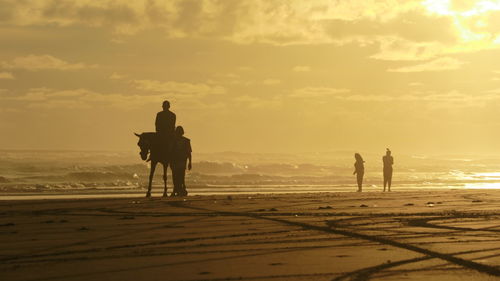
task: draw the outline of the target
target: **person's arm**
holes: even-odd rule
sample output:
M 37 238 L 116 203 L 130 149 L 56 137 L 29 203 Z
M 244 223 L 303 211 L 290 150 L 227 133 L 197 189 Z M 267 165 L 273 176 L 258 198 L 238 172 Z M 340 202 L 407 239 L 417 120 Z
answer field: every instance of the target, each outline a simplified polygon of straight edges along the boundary
M 156 117 L 155 124 L 155 128 L 156 132 L 159 132 L 160 120 L 159 114 L 157 114 Z
M 192 168 L 192 150 L 190 141 L 188 141 L 188 170 L 191 170 Z
M 357 172 L 356 165 L 357 164 L 354 165 L 355 169 L 353 173 L 354 176 Z

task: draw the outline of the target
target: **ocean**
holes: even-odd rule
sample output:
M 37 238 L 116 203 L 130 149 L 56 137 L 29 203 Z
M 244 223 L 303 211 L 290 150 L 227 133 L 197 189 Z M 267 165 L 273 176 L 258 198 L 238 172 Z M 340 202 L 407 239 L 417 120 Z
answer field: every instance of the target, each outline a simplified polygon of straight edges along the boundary
M 0 150 L 0 200 L 66 198 L 143 197 L 146 191 L 149 171 L 149 163 L 142 161 L 136 151 L 77 151 L 21 150 Z M 203 195 L 308 192 L 341 192 L 356 191 L 356 180 L 352 174 L 354 160 L 352 151 L 337 151 L 333 152 L 291 154 L 267 153 L 246 153 L 230 152 L 193 154 L 193 170 L 187 172 L 186 184 L 191 195 Z M 447 189 L 500 189 L 500 157 L 492 157 L 461 155 L 417 155 L 393 153 L 395 159 L 392 191 Z M 364 192 L 382 192 L 382 154 L 370 153 L 363 153 L 365 164 Z M 153 196 L 160 196 L 163 190 L 162 169 L 157 169 L 153 184 Z M 168 186 L 172 190 L 171 174 L 169 169 Z

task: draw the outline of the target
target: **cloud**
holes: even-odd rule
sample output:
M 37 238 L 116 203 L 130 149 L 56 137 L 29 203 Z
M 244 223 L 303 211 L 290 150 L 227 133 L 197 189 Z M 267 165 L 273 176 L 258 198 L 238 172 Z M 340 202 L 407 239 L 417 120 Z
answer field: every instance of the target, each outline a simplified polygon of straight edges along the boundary
M 351 91 L 349 89 L 339 88 L 317 87 L 308 87 L 304 88 L 301 88 L 294 91 L 293 92 L 290 96 L 290 97 L 297 98 L 314 98 L 333 97 L 337 96 L 341 94 L 349 93 Z
M 500 71 L 496 70 L 493 70 L 492 72 L 494 76 L 491 79 L 491 81 L 500 81 Z
M 442 107 L 450 106 L 451 107 L 468 107 L 483 106 L 490 101 L 500 101 L 500 89 L 486 92 L 482 94 L 471 94 L 465 93 L 455 90 L 440 93 L 433 91 L 412 91 L 409 93 L 405 93 L 394 95 L 388 95 L 382 94 L 378 95 L 368 94 L 357 94 L 348 89 L 344 89 L 323 87 L 308 87 L 298 89 L 292 92 L 288 97 L 295 98 L 299 98 L 309 100 L 316 102 L 324 102 L 334 100 L 341 102 L 372 103 L 400 102 L 405 103 L 413 103 L 417 102 L 432 105 L 438 105 Z
M 178 38 L 224 40 L 240 44 L 264 43 L 278 45 L 334 44 L 338 45 L 355 44 L 362 46 L 377 43 L 381 45 L 381 50 L 372 58 L 387 60 L 424 60 L 433 58 L 444 47 L 450 53 L 475 51 L 500 47 L 500 37 L 497 32 L 499 7 L 489 10 L 484 7 L 490 5 L 489 1 L 477 1 L 472 10 L 462 13 L 447 5 L 452 1 L 392 0 L 345 0 L 341 1 L 321 0 L 310 1 L 296 0 L 279 1 L 257 0 L 224 1 L 218 0 L 104 0 L 99 1 L 81 0 L 70 1 L 56 0 L 21 1 L 12 0 L 0 0 L 0 24 L 7 26 L 28 26 L 57 28 L 74 27 L 84 27 L 99 28 L 111 32 L 110 40 L 119 43 L 126 42 L 125 37 L 151 30 L 161 31 L 169 38 Z M 405 46 L 403 42 L 395 42 L 391 37 L 409 41 L 410 46 Z
M 308 66 L 296 66 L 291 69 L 295 72 L 307 72 L 311 71 L 311 68 Z
M 8 103 L 20 111 L 35 109 L 59 110 L 88 109 L 92 109 L 101 108 L 107 110 L 111 109 L 130 110 L 150 108 L 155 106 L 159 108 L 164 100 L 167 98 L 176 109 L 201 111 L 199 110 L 207 110 L 227 108 L 227 103 L 219 101 L 212 101 L 208 103 L 203 100 L 204 96 L 193 98 L 192 97 L 186 98 L 185 95 L 159 93 L 159 92 L 135 94 L 112 93 L 95 91 L 81 88 L 77 89 L 68 89 L 64 90 L 47 88 L 32 88 L 21 94 L 15 94 L 10 91 L 2 91 L 0 88 L 0 102 Z
M 112 80 L 120 80 L 126 78 L 126 76 L 124 75 L 119 74 L 115 72 L 115 73 L 112 74 L 109 78 Z
M 16 78 L 11 74 L 13 73 L 7 72 L 0 72 L 0 79 L 9 79 L 11 80 Z
M 85 25 L 94 27 L 111 26 L 118 32 L 127 33 L 127 27 L 134 30 L 138 24 L 140 27 L 138 10 L 146 1 L 140 5 L 136 5 L 135 1 L 124 1 L 104 0 L 99 2 L 83 0 L 78 1 L 42 0 L 33 2 L 10 0 L 2 0 L 2 7 L 8 10 L 8 17 L 3 18 L 3 21 L 12 25 L 25 26 L 58 26 Z
M 397 61 L 405 60 L 409 61 L 418 60 L 425 60 L 433 58 L 444 52 L 445 48 L 443 44 L 435 42 L 416 42 L 393 36 L 387 36 L 383 37 L 380 37 L 376 40 L 380 43 L 380 51 L 369 58 L 380 60 Z
M 244 71 L 244 72 L 248 71 L 252 71 L 253 69 L 252 67 L 246 66 L 242 66 L 238 67 L 239 72 L 240 71 Z
M 222 94 L 226 93 L 226 88 L 216 85 L 212 85 L 200 83 L 185 83 L 170 81 L 165 82 L 154 80 L 133 80 L 132 83 L 137 89 L 147 91 L 158 92 L 171 93 L 175 93 L 187 95 L 215 95 Z
M 231 103 L 236 105 L 239 106 L 244 106 L 248 108 L 256 109 L 260 109 L 275 110 L 280 107 L 283 106 L 283 102 L 284 100 L 279 97 L 264 98 L 246 95 L 242 95 L 244 96 L 239 96 L 234 98 L 231 102 Z
M 136 94 L 113 93 L 96 91 L 82 88 L 70 89 L 32 88 L 21 94 L 5 91 L 0 91 L 0 101 L 9 102 L 14 103 L 16 108 L 25 109 L 29 108 L 52 109 L 89 109 L 97 107 L 105 108 L 134 109 L 148 107 L 153 104 L 160 105 L 166 98 L 174 104 L 176 108 L 191 109 L 200 109 L 219 108 L 226 104 L 215 101 L 208 103 L 203 99 L 211 95 L 219 95 L 226 92 L 225 88 L 217 85 L 198 83 L 184 83 L 172 81 L 164 82 L 153 80 L 132 80 L 132 85 L 143 92 Z
M 389 69 L 388 72 L 401 72 L 403 73 L 416 72 L 443 71 L 452 70 L 457 70 L 465 63 L 461 61 L 454 58 L 444 57 L 420 64 L 409 66 L 398 68 Z
M 372 58 L 387 60 L 424 60 L 436 57 L 443 45 L 448 52 L 469 52 L 500 47 L 500 37 L 497 30 L 500 6 L 490 1 L 475 1 L 475 5 L 469 5 L 467 11 L 458 10 L 450 4 L 458 1 L 386 0 L 345 0 L 341 1 L 321 0 L 310 1 L 296 0 L 279 1 L 257 0 L 224 1 L 218 0 L 103 0 L 99 1 L 81 0 L 69 1 L 55 0 L 22 1 L 14 0 L 0 0 L 0 24 L 7 26 L 27 26 L 59 28 L 72 27 L 87 27 L 104 29 L 113 33 L 110 37 L 115 42 L 124 42 L 123 37 L 150 30 L 160 30 L 169 38 L 179 38 L 225 40 L 240 44 L 263 43 L 278 45 L 307 44 L 356 44 L 363 46 L 377 42 L 381 45 L 381 51 Z M 407 47 L 404 42 L 395 42 L 391 37 L 413 42 Z
M 278 79 L 271 78 L 263 80 L 263 84 L 266 85 L 276 85 L 281 83 L 282 81 Z
M 166 98 L 165 94 L 156 93 L 139 95 L 140 94 L 128 95 L 117 93 L 103 93 L 85 89 L 77 89 L 61 90 L 46 88 L 34 88 L 21 95 L 4 95 L 0 96 L 0 100 L 4 100 L 14 102 L 22 102 L 22 105 L 27 108 L 58 109 L 81 109 L 94 108 L 98 106 L 126 109 L 131 109 L 143 107 L 150 104 L 160 104 Z M 178 101 L 178 99 L 174 98 L 172 100 Z M 184 102 L 179 100 L 180 103 Z
M 364 21 L 383 24 L 398 19 L 401 15 L 410 11 L 425 12 L 418 0 L 399 1 L 391 0 L 370 0 L 360 1 L 354 0 L 336 1 L 326 0 L 304 1 L 300 0 L 280 1 L 256 0 L 227 1 L 207 0 L 109 0 L 93 1 L 87 0 L 71 1 L 51 0 L 29 1 L 1 0 L 6 16 L 0 18 L 0 23 L 21 26 L 53 26 L 57 27 L 78 26 L 100 27 L 110 29 L 116 34 L 132 35 L 144 30 L 162 29 L 169 38 L 215 38 L 243 44 L 259 42 L 280 45 L 301 44 L 336 43 L 343 44 L 351 40 L 342 35 L 331 31 L 338 30 L 332 22 L 354 23 Z
M 27 56 L 15 58 L 9 62 L 4 62 L 0 64 L 3 67 L 9 69 L 22 69 L 31 71 L 50 70 L 77 70 L 87 68 L 92 68 L 97 66 L 95 65 L 87 65 L 83 63 L 70 63 L 63 60 L 50 55 L 27 55 Z
M 424 85 L 423 83 L 419 82 L 412 82 L 408 83 L 409 86 L 414 87 L 419 87 Z

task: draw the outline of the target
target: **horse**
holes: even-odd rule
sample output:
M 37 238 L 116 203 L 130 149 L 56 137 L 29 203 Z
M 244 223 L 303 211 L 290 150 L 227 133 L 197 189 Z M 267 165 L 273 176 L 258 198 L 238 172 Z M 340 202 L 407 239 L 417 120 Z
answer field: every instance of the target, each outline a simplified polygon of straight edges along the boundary
M 151 165 L 149 179 L 148 190 L 145 197 L 151 197 L 152 182 L 157 163 L 161 163 L 163 166 L 163 170 L 164 190 L 163 197 L 167 197 L 167 169 L 169 165 L 170 161 L 169 157 L 170 153 L 161 153 L 162 151 L 161 143 L 157 133 L 153 132 L 147 132 L 140 134 L 134 133 L 139 139 L 138 144 L 137 144 L 140 148 L 140 155 L 142 160 L 147 161 L 151 161 Z M 162 144 L 164 145 L 163 149 L 168 149 L 166 144 Z

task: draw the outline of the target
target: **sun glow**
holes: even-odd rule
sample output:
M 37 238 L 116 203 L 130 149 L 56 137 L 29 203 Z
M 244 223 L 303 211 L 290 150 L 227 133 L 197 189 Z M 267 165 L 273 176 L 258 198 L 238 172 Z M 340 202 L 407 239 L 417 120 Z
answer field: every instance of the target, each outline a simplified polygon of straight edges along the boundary
M 451 17 L 453 21 L 459 37 L 461 41 L 464 45 L 456 46 L 454 51 L 463 51 L 467 49 L 488 48 L 496 47 L 500 42 L 499 37 L 496 33 L 491 31 L 492 26 L 489 22 L 494 15 L 492 13 L 500 11 L 500 1 L 478 1 L 474 2 L 465 9 L 458 9 L 452 4 L 458 4 L 450 0 L 427 0 L 422 2 L 422 4 L 429 13 L 434 15 Z
M 427 0 L 422 2 L 422 6 L 423 4 L 430 13 L 446 16 L 451 16 L 468 17 L 477 16 L 493 11 L 500 11 L 500 1 L 477 1 L 467 10 L 457 10 L 453 8 L 453 1 L 447 0 Z

